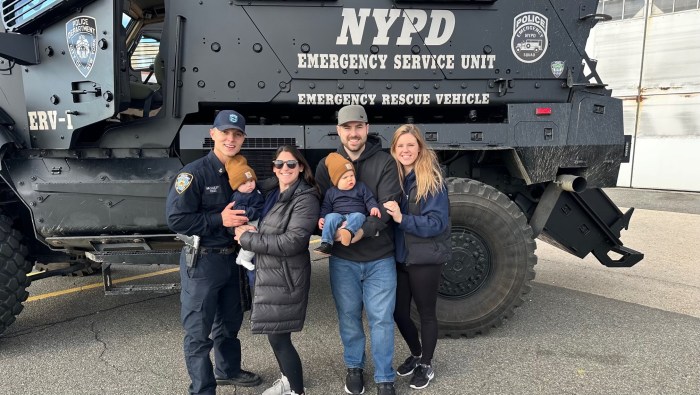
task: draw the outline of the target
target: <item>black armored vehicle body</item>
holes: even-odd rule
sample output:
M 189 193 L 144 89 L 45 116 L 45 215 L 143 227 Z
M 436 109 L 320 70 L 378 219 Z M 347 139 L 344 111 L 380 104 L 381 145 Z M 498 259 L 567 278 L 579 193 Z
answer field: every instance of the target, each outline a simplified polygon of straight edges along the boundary
M 418 123 L 449 176 L 453 255 L 445 270 L 439 292 L 438 313 L 442 335 L 474 335 L 502 323 L 522 301 L 534 276 L 536 236 L 582 258 L 591 253 L 605 266 L 629 267 L 642 259 L 642 254 L 622 246 L 620 231 L 628 226 L 632 211 L 622 214 L 600 188 L 615 186 L 619 167 L 629 153 L 623 133 L 621 102 L 604 86 L 584 48 L 592 26 L 607 16 L 596 14 L 597 0 L 461 0 L 428 1 L 351 0 L 321 1 L 229 0 L 174 1 L 152 0 L 17 0 L 1 2 L 4 30 L 0 38 L 0 334 L 20 313 L 31 280 L 102 266 L 107 292 L 128 292 L 112 284 L 110 267 L 117 264 L 175 264 L 180 246 L 165 224 L 164 203 L 168 188 L 182 165 L 205 154 L 213 146 L 207 132 L 217 111 L 232 107 L 246 116 L 249 126 L 243 152 L 260 176 L 271 175 L 270 159 L 277 146 L 287 143 L 301 148 L 313 166 L 340 143 L 335 130 L 337 109 L 346 104 L 363 104 L 369 114 L 371 132 L 388 144 L 394 130 L 402 123 Z M 27 275 L 37 262 L 49 269 Z

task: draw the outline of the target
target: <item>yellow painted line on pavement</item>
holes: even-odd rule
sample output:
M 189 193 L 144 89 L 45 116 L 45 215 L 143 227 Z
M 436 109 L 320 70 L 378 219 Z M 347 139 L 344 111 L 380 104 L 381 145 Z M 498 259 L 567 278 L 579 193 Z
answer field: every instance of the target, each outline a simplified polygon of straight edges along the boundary
M 103 282 L 99 282 L 83 286 L 63 290 L 29 297 L 26 302 L 30 302 L 70 294 L 103 287 Z M 131 281 L 146 278 L 162 275 L 179 271 L 179 267 L 155 272 L 149 273 L 113 280 L 113 284 L 117 284 Z

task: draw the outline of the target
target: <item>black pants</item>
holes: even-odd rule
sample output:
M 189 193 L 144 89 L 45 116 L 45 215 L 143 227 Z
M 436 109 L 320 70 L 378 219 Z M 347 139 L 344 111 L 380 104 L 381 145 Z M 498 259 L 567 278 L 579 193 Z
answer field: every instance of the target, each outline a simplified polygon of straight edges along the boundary
M 302 364 L 299 355 L 291 341 L 291 333 L 286 333 L 282 334 L 269 334 L 268 339 L 277 360 L 282 373 L 289 381 L 291 390 L 298 394 L 303 394 L 304 392 Z
M 241 308 L 239 286 L 239 266 L 234 263 L 235 255 L 206 254 L 199 257 L 196 267 L 190 269 L 186 267 L 184 253 L 180 257 L 181 296 L 181 319 L 185 333 L 184 342 L 184 356 L 191 383 L 189 390 L 190 394 L 207 395 L 214 395 L 216 390 L 215 376 L 225 378 L 238 374 L 241 366 L 241 344 L 237 337 L 243 318 L 243 312 Z M 216 371 L 214 371 L 209 355 L 213 347 Z
M 397 279 L 396 302 L 394 317 L 398 328 L 413 356 L 422 355 L 421 363 L 430 365 L 437 342 L 438 329 L 436 311 L 437 292 L 444 264 L 405 265 L 397 262 Z M 414 300 L 420 317 L 421 329 L 420 335 L 410 316 L 411 302 L 412 298 Z

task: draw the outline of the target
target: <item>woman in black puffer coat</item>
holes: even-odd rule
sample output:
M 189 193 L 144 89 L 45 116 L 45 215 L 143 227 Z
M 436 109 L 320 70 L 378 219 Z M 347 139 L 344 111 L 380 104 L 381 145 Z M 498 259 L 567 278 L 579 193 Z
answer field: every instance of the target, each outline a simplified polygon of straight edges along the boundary
M 276 152 L 273 168 L 276 178 L 271 179 L 273 185 L 268 185 L 267 180 L 259 185 L 266 198 L 257 234 L 250 225 L 238 227 L 235 231 L 236 238 L 243 249 L 255 252 L 256 269 L 251 322 L 252 333 L 267 334 L 283 375 L 264 393 L 304 394 L 301 360 L 291 341 L 291 332 L 300 331 L 303 327 L 307 308 L 311 274 L 310 255 L 308 247 L 310 237 L 317 223 L 320 209 L 319 192 L 306 160 L 295 147 L 281 146 Z

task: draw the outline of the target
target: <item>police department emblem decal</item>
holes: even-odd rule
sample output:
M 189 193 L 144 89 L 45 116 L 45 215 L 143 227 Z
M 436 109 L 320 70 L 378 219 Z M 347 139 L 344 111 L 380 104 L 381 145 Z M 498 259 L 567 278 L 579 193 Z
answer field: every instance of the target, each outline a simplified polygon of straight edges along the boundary
M 237 115 L 233 114 L 230 114 L 229 117 L 230 122 L 235 123 L 233 124 L 237 123 L 238 119 Z
M 193 175 L 188 173 L 180 173 L 177 177 L 177 178 L 175 182 L 175 189 L 178 194 L 181 194 L 190 186 L 193 179 Z
M 94 18 L 89 16 L 79 16 L 72 19 L 66 23 L 66 37 L 70 56 L 73 63 L 84 78 L 87 78 L 93 68 L 97 52 L 96 49 L 97 42 L 96 37 L 96 23 Z
M 514 55 L 517 59 L 524 63 L 534 63 L 541 59 L 547 50 L 548 44 L 547 30 L 548 26 L 548 18 L 541 14 L 536 12 L 525 12 L 516 16 L 514 20 L 513 35 L 511 41 L 511 48 Z
M 559 78 L 562 74 L 565 68 L 565 62 L 563 61 L 553 61 L 551 64 L 551 70 L 555 78 Z

